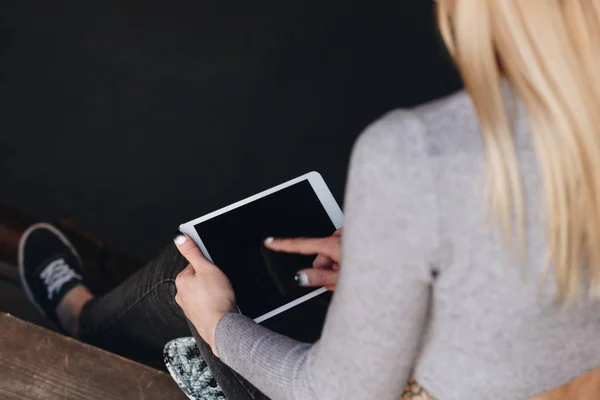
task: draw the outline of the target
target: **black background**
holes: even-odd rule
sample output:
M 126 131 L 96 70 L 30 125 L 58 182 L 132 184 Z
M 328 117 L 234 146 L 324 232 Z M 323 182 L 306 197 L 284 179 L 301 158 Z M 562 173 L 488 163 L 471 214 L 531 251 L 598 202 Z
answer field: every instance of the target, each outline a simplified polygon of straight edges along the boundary
M 148 259 L 167 244 L 178 224 L 312 170 L 320 170 L 337 200 L 342 203 L 348 157 L 353 141 L 366 125 L 390 109 L 415 105 L 457 90 L 461 86 L 437 35 L 432 0 L 346 1 L 311 0 L 298 2 L 258 1 L 56 0 L 1 0 L 0 5 L 0 202 L 44 220 L 66 216 L 108 240 L 109 245 Z
M 293 277 L 299 269 L 311 267 L 314 257 L 309 257 L 265 251 L 263 244 L 264 239 L 268 237 L 324 237 L 332 235 L 336 229 L 308 181 L 303 181 L 292 186 L 208 220 L 196 225 L 195 229 L 215 264 L 228 276 L 235 292 L 240 311 L 245 315 L 254 319 L 315 289 L 298 289 Z M 278 279 L 283 290 L 279 289 L 276 283 Z

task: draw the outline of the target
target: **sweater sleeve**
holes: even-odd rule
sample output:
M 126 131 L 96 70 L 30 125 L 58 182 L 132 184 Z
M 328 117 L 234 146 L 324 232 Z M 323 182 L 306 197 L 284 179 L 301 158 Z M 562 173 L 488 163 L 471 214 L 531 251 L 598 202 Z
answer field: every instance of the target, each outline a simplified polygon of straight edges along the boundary
M 313 345 L 300 343 L 270 331 L 241 315 L 231 314 L 224 316 L 216 327 L 216 349 L 222 360 L 274 400 L 283 399 L 397 399 L 415 363 L 426 321 L 430 298 L 431 271 L 430 258 L 437 245 L 437 214 L 433 168 L 427 156 L 425 129 L 416 115 L 409 111 L 395 111 L 369 127 L 356 143 L 351 160 L 346 198 L 341 275 L 327 317 L 320 341 Z

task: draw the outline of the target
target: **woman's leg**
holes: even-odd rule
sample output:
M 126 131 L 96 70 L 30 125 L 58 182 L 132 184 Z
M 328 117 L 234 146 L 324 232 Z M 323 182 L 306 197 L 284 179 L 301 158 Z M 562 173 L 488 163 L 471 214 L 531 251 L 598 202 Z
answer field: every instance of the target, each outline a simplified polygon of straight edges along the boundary
M 184 314 L 174 301 L 175 289 L 174 280 L 178 273 L 187 265 L 174 246 L 168 246 L 159 256 L 112 291 L 103 296 L 92 299 L 82 309 L 78 319 L 79 324 L 77 332 L 80 339 L 96 346 L 121 355 L 154 365 L 162 360 L 162 352 L 165 344 L 176 337 L 189 336 L 189 329 Z
M 162 368 L 163 350 L 166 343 L 174 338 L 190 336 L 190 327 L 203 357 L 227 398 L 261 400 L 267 398 L 255 388 L 219 360 L 188 322 L 184 314 L 174 300 L 176 291 L 175 280 L 177 274 L 188 264 L 173 245 L 167 248 L 155 259 L 119 286 L 104 296 L 92 299 L 83 308 L 79 317 L 78 335 L 81 340 L 112 352 Z

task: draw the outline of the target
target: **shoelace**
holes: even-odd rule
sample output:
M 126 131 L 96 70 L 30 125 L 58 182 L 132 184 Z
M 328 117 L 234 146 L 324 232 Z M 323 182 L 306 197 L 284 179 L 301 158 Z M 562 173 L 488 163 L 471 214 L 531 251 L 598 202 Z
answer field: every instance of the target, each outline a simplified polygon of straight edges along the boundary
M 46 285 L 48 294 L 48 299 L 52 300 L 53 296 L 59 292 L 64 284 L 74 279 L 82 279 L 81 276 L 71 269 L 64 259 L 63 257 L 52 262 L 44 268 L 40 275 Z

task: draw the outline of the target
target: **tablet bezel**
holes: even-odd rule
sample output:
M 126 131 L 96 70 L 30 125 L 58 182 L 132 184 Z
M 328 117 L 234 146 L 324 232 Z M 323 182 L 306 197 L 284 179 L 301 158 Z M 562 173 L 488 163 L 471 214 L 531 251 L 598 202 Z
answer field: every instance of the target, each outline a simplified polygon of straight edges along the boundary
M 334 226 L 337 230 L 342 227 L 343 219 L 343 214 L 339 206 L 321 175 L 317 171 L 313 171 L 286 182 L 215 211 L 180 225 L 179 230 L 189 236 L 199 247 L 206 258 L 212 262 L 212 258 L 195 228 L 196 225 L 262 198 L 301 182 L 307 180 L 310 184 Z M 327 291 L 327 288 L 322 287 L 262 315 L 254 319 L 255 322 L 260 323 L 291 308 L 317 296 Z M 243 309 L 239 311 L 243 314 Z

